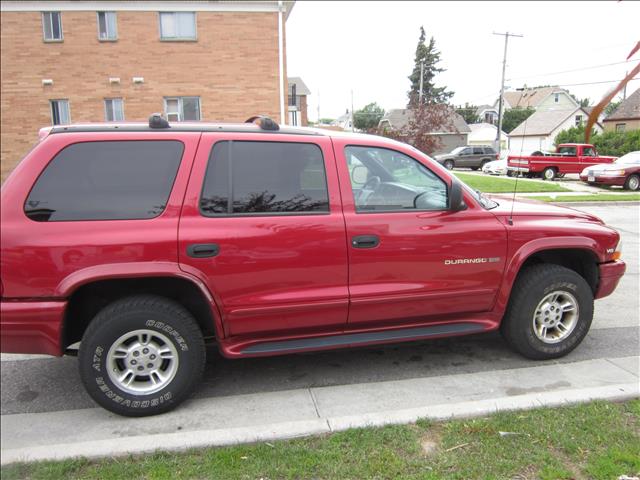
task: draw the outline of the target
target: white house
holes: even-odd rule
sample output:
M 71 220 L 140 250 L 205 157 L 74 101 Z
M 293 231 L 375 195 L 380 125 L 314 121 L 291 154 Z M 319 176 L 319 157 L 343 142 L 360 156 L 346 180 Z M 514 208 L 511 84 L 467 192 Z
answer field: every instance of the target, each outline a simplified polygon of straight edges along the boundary
M 537 111 L 526 120 L 516 127 L 509 135 L 509 150 L 512 152 L 531 152 L 537 150 L 553 151 L 556 136 L 562 131 L 579 125 L 587 120 L 588 112 L 581 107 L 570 110 L 541 110 Z M 601 124 L 596 123 L 593 128 L 600 133 L 604 130 Z
M 497 126 L 489 123 L 468 124 L 471 131 L 468 135 L 467 143 L 470 145 L 483 145 L 494 146 L 497 134 Z M 501 145 L 501 149 L 507 148 L 509 138 L 507 134 L 501 131 L 500 139 Z

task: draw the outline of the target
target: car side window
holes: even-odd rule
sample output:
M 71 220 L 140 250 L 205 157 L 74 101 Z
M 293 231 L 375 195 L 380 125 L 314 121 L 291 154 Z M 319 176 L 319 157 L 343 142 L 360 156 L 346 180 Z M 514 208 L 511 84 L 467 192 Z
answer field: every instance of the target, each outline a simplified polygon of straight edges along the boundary
M 56 221 L 148 219 L 160 215 L 164 210 L 180 164 L 184 148 L 183 143 L 178 141 L 99 141 L 78 143 L 67 146 L 52 159 L 35 183 L 25 203 L 24 209 L 26 216 L 35 221 L 45 222 Z
M 347 146 L 344 151 L 349 171 L 356 209 L 357 213 L 388 211 L 423 210 L 444 210 L 448 208 L 448 191 L 447 184 L 430 170 L 414 159 L 400 152 L 384 148 L 356 146 Z
M 474 147 L 473 150 L 473 154 L 476 155 L 483 155 L 484 153 L 483 148 L 478 147 Z
M 596 156 L 595 153 L 594 149 L 591 147 L 587 147 L 583 149 L 583 156 L 589 156 L 594 157 Z
M 464 148 L 460 153 L 460 155 L 471 155 L 472 153 L 472 149 L 470 148 Z
M 576 156 L 576 147 L 572 147 L 567 146 L 565 147 L 561 147 L 558 151 L 559 155 L 570 156 Z
M 329 203 L 325 169 L 322 151 L 318 145 L 306 143 L 243 141 L 222 141 L 215 144 L 209 158 L 200 201 L 200 211 L 204 216 L 233 215 L 257 215 L 329 213 Z

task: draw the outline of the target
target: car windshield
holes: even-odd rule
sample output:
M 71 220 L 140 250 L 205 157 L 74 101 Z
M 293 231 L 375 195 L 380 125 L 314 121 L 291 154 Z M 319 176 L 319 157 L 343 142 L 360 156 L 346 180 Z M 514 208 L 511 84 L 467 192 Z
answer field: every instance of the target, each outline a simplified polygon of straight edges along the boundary
M 617 164 L 634 165 L 640 165 L 640 151 L 638 152 L 631 152 L 615 160 L 616 165 Z

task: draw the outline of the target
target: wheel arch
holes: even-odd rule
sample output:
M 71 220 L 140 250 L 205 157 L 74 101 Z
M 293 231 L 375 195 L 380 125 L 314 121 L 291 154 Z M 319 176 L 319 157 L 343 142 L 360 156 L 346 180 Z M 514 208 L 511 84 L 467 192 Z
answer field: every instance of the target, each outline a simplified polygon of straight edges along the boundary
M 107 278 L 100 277 L 86 278 L 81 282 L 67 285 L 63 291 L 68 300 L 61 332 L 61 345 L 63 351 L 73 344 L 81 340 L 83 334 L 91 321 L 100 310 L 110 303 L 120 298 L 138 294 L 154 294 L 175 300 L 184 306 L 196 319 L 204 337 L 220 339 L 224 338 L 224 331 L 216 302 L 207 288 L 200 280 L 182 272 L 166 273 L 140 274 L 118 275 Z
M 506 269 L 496 303 L 496 311 L 502 315 L 505 311 L 514 286 L 519 274 L 528 266 L 543 263 L 554 264 L 566 267 L 574 271 L 584 278 L 595 295 L 599 282 L 599 271 L 598 264 L 605 260 L 600 253 L 594 240 L 586 237 L 559 237 L 551 238 L 537 239 L 522 246 L 511 256 L 511 260 Z

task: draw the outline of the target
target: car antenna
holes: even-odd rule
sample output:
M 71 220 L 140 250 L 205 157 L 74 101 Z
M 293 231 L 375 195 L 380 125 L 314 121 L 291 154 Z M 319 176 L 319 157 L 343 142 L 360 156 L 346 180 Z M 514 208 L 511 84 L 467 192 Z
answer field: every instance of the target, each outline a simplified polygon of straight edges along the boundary
M 511 207 L 510 214 L 507 220 L 508 224 L 512 226 L 513 224 L 513 213 L 517 188 L 518 179 L 520 172 L 519 169 L 516 173 L 514 188 Z M 524 142 L 526 134 L 526 129 L 529 116 L 524 121 L 523 127 L 523 131 L 520 152 L 518 157 L 522 157 Z M 521 168 L 522 163 L 519 162 L 519 168 Z M 507 166 L 508 164 L 508 157 L 507 159 Z M 501 135 L 501 132 L 498 133 Z

